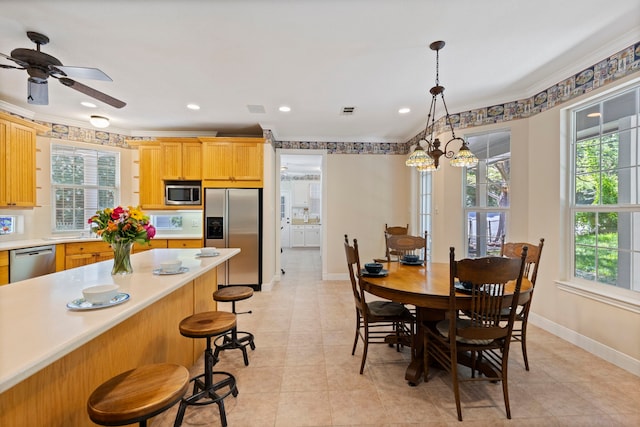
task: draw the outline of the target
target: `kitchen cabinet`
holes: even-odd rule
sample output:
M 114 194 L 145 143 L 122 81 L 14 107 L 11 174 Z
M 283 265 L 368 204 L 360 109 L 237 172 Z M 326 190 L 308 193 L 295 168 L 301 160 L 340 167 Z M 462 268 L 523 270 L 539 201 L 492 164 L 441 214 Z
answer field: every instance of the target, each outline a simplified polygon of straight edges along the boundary
M 319 247 L 321 240 L 321 225 L 305 225 L 305 247 Z
M 36 132 L 48 130 L 45 126 L 40 125 L 0 112 L 0 206 L 7 207 L 29 208 L 36 206 Z
M 305 245 L 304 233 L 305 233 L 305 225 L 291 225 L 291 247 L 304 247 Z
M 0 251 L 0 285 L 5 285 L 9 283 L 9 251 Z
M 199 137 L 202 144 L 202 179 L 204 187 L 215 188 L 261 188 L 263 184 L 263 156 L 264 138 L 233 138 L 211 137 Z
M 177 249 L 192 248 L 198 249 L 203 247 L 203 243 L 201 239 L 169 239 L 168 242 L 168 248 L 179 248 Z
M 319 247 L 321 239 L 321 225 L 291 225 L 291 247 Z
M 95 242 L 89 242 L 67 243 L 65 246 L 65 269 L 69 269 L 102 261 L 110 259 L 113 259 L 113 251 L 111 247 L 107 242 L 99 241 Z
M 189 138 L 188 141 L 180 140 L 161 140 L 160 144 L 162 153 L 162 179 L 167 180 L 201 180 L 202 158 L 202 144 L 198 141 L 193 142 L 193 138 Z
M 139 204 L 144 209 L 160 209 L 164 208 L 164 191 L 161 173 L 162 167 L 162 151 L 159 144 L 151 145 L 139 145 Z
M 168 248 L 167 239 L 151 239 L 148 244 L 144 244 L 134 243 L 132 249 L 132 253 L 136 253 L 145 251 L 153 249 L 164 248 Z
M 305 181 L 293 181 L 293 206 L 303 206 L 305 207 L 309 205 L 309 182 Z

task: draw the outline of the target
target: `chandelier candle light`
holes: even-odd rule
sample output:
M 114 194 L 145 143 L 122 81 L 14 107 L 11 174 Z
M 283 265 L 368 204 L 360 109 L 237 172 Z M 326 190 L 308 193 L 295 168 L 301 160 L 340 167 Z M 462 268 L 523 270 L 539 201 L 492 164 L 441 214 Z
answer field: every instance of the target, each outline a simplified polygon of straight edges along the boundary
M 411 167 L 415 167 L 421 172 L 430 172 L 439 169 L 439 159 L 443 156 L 449 159 L 452 166 L 461 167 L 470 167 L 474 166 L 478 163 L 478 159 L 469 149 L 463 138 L 456 137 L 451 117 L 450 117 L 444 97 L 444 87 L 439 84 L 439 50 L 445 46 L 445 41 L 437 41 L 430 44 L 430 49 L 436 51 L 436 76 L 435 85 L 430 90 L 432 97 L 423 139 L 419 141 L 414 151 L 406 161 L 405 164 Z M 435 124 L 436 104 L 438 96 L 440 96 L 445 110 L 445 125 L 450 126 L 452 138 L 444 145 L 444 150 L 440 149 L 441 143 L 437 136 L 434 140 Z M 452 151 L 448 151 L 447 148 L 452 141 L 461 141 L 461 146 L 457 154 Z
M 155 237 L 156 229 L 149 221 L 149 216 L 145 215 L 139 208 L 130 207 L 126 208 L 119 206 L 115 208 L 108 208 L 97 211 L 95 215 L 89 218 L 88 222 L 93 231 L 106 242 L 110 244 L 114 251 L 114 262 L 111 275 L 131 274 L 133 270 L 131 265 L 130 256 L 133 243 L 148 244 L 151 238 Z

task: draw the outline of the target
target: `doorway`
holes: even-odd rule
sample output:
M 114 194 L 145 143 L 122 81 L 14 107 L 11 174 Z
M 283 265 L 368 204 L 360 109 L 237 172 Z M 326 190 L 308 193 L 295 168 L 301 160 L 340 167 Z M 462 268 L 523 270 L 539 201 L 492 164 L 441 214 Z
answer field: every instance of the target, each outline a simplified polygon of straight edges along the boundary
M 299 251 L 316 254 L 319 262 L 322 258 L 323 226 L 323 187 L 322 183 L 324 151 L 318 150 L 304 150 L 304 154 L 300 154 L 300 150 L 279 150 L 278 191 L 280 227 L 280 265 L 282 274 L 286 274 L 287 264 L 294 262 Z

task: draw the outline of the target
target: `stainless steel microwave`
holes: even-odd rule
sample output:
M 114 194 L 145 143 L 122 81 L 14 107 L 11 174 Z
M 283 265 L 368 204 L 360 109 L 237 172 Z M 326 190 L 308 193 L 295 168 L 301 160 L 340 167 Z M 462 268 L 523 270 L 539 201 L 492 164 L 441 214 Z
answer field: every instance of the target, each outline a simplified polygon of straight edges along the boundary
M 165 182 L 165 205 L 201 205 L 201 186 L 199 182 L 195 181 L 182 181 L 178 182 Z

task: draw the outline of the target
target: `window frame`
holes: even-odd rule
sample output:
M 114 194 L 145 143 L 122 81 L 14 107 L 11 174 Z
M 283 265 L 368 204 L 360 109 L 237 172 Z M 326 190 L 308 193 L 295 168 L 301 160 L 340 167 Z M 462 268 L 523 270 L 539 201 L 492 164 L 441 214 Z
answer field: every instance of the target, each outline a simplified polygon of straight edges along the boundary
M 432 234 L 433 208 L 433 178 L 431 173 L 427 172 L 420 172 L 419 178 L 418 211 L 419 236 L 423 236 L 425 231 L 427 231 L 427 250 L 426 257 L 428 263 L 432 258 L 432 250 L 431 246 Z
M 101 145 L 96 147 L 58 141 L 52 141 L 50 145 L 49 161 L 50 165 L 51 227 L 52 233 L 77 232 L 82 232 L 90 229 L 87 223 L 88 218 L 98 210 L 108 207 L 118 206 L 120 204 L 122 187 L 121 184 L 121 151 L 114 149 L 105 149 Z M 83 181 L 89 173 L 93 173 L 95 178 L 95 184 L 80 184 L 56 183 L 54 180 L 54 156 L 58 153 L 65 150 L 68 150 L 73 153 L 77 152 L 87 154 L 93 153 L 96 160 L 95 169 L 84 170 Z M 60 208 L 57 206 L 56 197 L 56 191 L 60 189 L 87 189 L 95 193 L 95 206 L 90 206 L 84 203 L 82 207 L 72 207 L 73 210 L 83 209 L 82 228 L 59 228 L 57 224 L 57 213 Z M 98 164 L 97 160 L 101 154 L 115 157 L 114 174 L 113 181 L 115 186 L 103 186 L 99 185 L 98 171 Z M 99 192 L 105 190 L 113 192 L 113 203 L 109 203 L 109 206 L 99 206 Z M 78 225 L 75 213 L 72 224 Z M 83 201 L 86 201 L 87 195 L 83 193 Z
M 477 167 L 471 168 L 465 168 L 463 172 L 461 196 L 461 201 L 463 212 L 463 231 L 465 256 L 474 257 L 499 254 L 500 250 L 499 243 L 490 253 L 488 245 L 483 250 L 477 251 L 473 255 L 470 251 L 470 242 L 471 238 L 468 219 L 470 213 L 474 212 L 476 215 L 476 236 L 478 232 L 478 217 L 480 213 L 486 221 L 486 215 L 497 212 L 500 216 L 504 215 L 501 219 L 503 221 L 502 228 L 502 233 L 496 232 L 496 237 L 499 233 L 506 236 L 510 219 L 510 201 L 506 207 L 494 206 L 489 206 L 485 203 L 476 202 L 474 206 L 467 206 L 467 176 L 469 169 L 474 169 L 479 170 L 480 165 L 484 163 L 486 169 L 487 159 L 482 159 L 483 156 L 478 153 L 473 153 L 478 156 L 480 160 Z M 465 141 L 472 146 L 471 138 L 478 137 L 490 137 L 491 135 L 508 134 L 509 139 L 508 154 L 507 158 L 509 163 L 509 175 L 507 179 L 501 181 L 501 185 L 506 184 L 508 192 L 511 187 L 511 128 L 502 128 L 489 131 L 474 133 L 464 135 Z M 486 147 L 487 153 L 491 153 L 490 147 L 491 141 L 489 140 Z M 476 177 L 476 189 L 478 186 L 478 177 Z M 499 237 L 497 239 L 494 243 L 500 242 Z M 470 146 L 472 153 L 475 149 Z
M 564 289 L 583 292 L 587 294 L 596 294 L 601 298 L 614 298 L 618 301 L 626 300 L 625 304 L 630 302 L 637 310 L 640 299 L 640 267 L 634 267 L 634 239 L 638 240 L 637 234 L 640 230 L 636 231 L 630 238 L 630 246 L 628 250 L 622 249 L 622 252 L 629 252 L 631 272 L 629 282 L 629 287 L 625 287 L 599 280 L 597 275 L 592 279 L 582 276 L 576 275 L 576 252 L 577 248 L 575 234 L 576 226 L 575 219 L 578 212 L 594 213 L 598 215 L 604 213 L 628 213 L 632 215 L 640 213 L 640 188 L 635 188 L 635 203 L 619 202 L 620 186 L 617 187 L 617 203 L 583 204 L 576 204 L 577 144 L 581 141 L 586 141 L 597 138 L 602 146 L 602 137 L 612 134 L 611 129 L 604 126 L 601 118 L 597 135 L 590 135 L 588 139 L 577 137 L 577 113 L 588 109 L 597 107 L 598 111 L 602 114 L 605 103 L 635 91 L 635 123 L 622 130 L 617 128 L 614 132 L 620 134 L 628 131 L 635 132 L 635 163 L 628 168 L 635 168 L 636 176 L 635 182 L 636 186 L 640 186 L 640 108 L 640 83 L 636 82 L 631 85 L 626 85 L 588 99 L 567 109 L 568 130 L 567 177 L 568 182 L 567 209 L 567 240 L 568 244 L 567 269 L 566 275 L 568 282 L 559 282 Z M 601 162 L 597 172 L 601 175 L 612 168 L 603 168 Z M 600 246 L 596 243 L 594 247 L 595 252 L 600 247 L 610 250 L 611 247 Z M 635 251 L 636 257 L 640 256 L 640 248 L 636 247 Z M 618 165 L 613 170 L 619 171 L 623 168 Z M 619 243 L 614 249 L 621 251 Z M 594 268 L 597 272 L 597 255 Z M 616 276 L 619 277 L 619 269 Z

